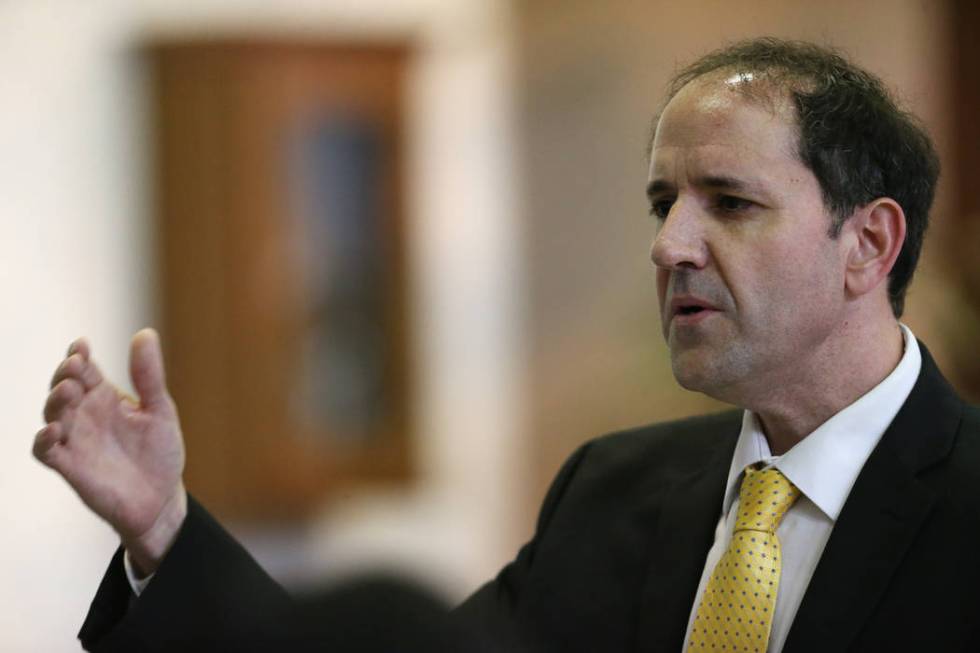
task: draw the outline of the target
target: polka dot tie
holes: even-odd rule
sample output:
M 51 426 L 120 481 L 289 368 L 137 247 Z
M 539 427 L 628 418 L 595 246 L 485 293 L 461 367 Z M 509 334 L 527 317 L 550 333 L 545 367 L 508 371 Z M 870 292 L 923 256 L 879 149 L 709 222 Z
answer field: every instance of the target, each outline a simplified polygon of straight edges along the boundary
M 733 535 L 728 547 L 716 566 L 706 587 L 693 624 L 688 651 L 715 651 L 763 653 L 767 650 L 781 570 L 781 554 L 776 529 L 783 516 L 801 494 L 777 469 L 756 470 L 749 466 L 745 472 L 740 491 L 738 513 Z

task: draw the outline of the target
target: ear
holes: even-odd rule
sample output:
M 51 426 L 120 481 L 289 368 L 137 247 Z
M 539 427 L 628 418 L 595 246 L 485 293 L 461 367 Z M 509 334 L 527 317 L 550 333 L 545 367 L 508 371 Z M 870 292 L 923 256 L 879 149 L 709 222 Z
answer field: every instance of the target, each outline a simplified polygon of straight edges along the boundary
M 852 246 L 847 256 L 845 275 L 845 288 L 852 297 L 864 295 L 879 287 L 887 278 L 904 244 L 906 231 L 906 222 L 903 210 L 899 204 L 890 198 L 879 198 L 855 211 L 845 225 L 852 232 L 851 237 Z

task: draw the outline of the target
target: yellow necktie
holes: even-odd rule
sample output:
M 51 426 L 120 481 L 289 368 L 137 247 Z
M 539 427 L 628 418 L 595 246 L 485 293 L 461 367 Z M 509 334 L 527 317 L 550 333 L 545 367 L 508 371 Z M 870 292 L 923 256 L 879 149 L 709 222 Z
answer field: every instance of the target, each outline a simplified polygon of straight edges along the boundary
M 767 650 L 781 570 L 781 557 L 778 539 L 775 532 L 782 517 L 800 495 L 799 490 L 776 469 L 756 470 L 749 466 L 745 472 L 740 491 L 738 513 L 733 535 L 728 547 L 714 569 L 698 608 L 692 628 L 688 651 L 745 651 L 753 653 L 763 653 Z

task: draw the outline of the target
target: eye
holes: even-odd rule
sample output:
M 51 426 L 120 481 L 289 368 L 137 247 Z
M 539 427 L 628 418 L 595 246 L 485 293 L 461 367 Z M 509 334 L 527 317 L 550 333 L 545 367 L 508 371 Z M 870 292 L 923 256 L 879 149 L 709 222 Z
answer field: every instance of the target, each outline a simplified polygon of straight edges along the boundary
M 660 220 L 665 220 L 674 202 L 674 199 L 660 199 L 653 202 L 650 209 L 649 214 Z
M 754 202 L 739 197 L 728 195 L 722 195 L 717 198 L 716 205 L 719 210 L 726 213 L 736 213 L 744 211 L 755 205 Z

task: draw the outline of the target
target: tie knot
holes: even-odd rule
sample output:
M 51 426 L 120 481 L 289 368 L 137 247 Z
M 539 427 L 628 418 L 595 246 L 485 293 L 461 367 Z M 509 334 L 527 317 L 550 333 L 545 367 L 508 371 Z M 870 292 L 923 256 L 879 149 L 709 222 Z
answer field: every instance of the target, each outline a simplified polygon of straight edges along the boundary
M 774 468 L 759 470 L 749 467 L 745 472 L 739 494 L 739 507 L 735 530 L 750 530 L 774 533 L 786 511 L 790 508 L 800 495 L 800 491 L 778 470 Z

